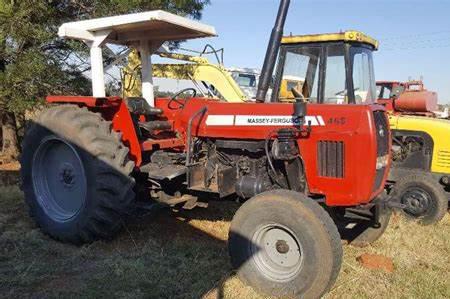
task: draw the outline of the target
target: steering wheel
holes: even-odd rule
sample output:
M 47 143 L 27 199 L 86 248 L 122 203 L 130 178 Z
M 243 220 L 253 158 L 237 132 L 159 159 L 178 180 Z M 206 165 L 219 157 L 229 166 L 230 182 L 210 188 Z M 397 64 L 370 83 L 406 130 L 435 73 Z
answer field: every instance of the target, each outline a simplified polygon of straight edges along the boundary
M 196 97 L 197 93 L 196 89 L 192 88 L 187 88 L 178 92 L 169 100 L 168 104 L 168 108 L 171 109 L 183 109 L 186 103 L 186 99 L 183 101 L 177 99 L 179 96 L 189 91 L 192 92 L 192 97 Z M 176 103 L 180 106 L 177 107 L 174 107 L 171 105 L 174 101 Z
M 300 92 L 294 87 L 292 87 L 291 90 L 292 94 L 294 95 L 295 99 L 300 99 L 302 103 L 303 102 L 307 102 L 308 101 L 301 92 Z
M 345 89 L 336 93 L 335 92 L 335 96 L 343 96 L 347 95 L 347 89 Z M 361 88 L 357 87 L 359 88 L 354 88 L 353 91 L 357 91 Z

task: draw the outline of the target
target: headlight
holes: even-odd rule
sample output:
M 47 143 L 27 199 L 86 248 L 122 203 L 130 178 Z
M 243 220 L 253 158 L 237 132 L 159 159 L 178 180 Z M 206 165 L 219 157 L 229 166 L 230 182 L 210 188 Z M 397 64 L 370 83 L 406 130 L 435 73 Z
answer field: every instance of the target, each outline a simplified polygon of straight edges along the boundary
M 389 161 L 389 155 L 385 155 L 385 156 L 378 157 L 376 163 L 376 170 L 379 170 L 387 166 Z

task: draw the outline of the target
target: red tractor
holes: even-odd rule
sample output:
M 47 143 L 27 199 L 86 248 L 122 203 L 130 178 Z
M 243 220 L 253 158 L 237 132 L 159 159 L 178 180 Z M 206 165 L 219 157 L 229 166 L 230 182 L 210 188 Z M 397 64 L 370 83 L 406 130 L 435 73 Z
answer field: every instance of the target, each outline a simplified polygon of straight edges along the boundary
M 232 262 L 242 280 L 264 294 L 287 297 L 319 298 L 333 286 L 341 267 L 342 251 L 340 234 L 350 225 L 358 231 L 351 241 L 362 244 L 374 241 L 384 232 L 390 217 L 389 201 L 382 196 L 390 159 L 390 134 L 384 107 L 375 103 L 375 83 L 373 75 L 372 54 L 378 43 L 361 33 L 353 32 L 325 35 L 325 38 L 293 36 L 281 39 L 290 0 L 282 0 L 262 71 L 256 102 L 230 103 L 196 96 L 194 89 L 191 97 L 153 98 L 150 56 L 162 42 L 215 35 L 214 28 L 164 12 L 158 11 L 63 24 L 59 32 L 60 36 L 84 40 L 91 48 L 93 96 L 52 96 L 47 99 L 50 104 L 29 128 L 23 143 L 22 169 L 23 189 L 32 215 L 43 231 L 57 239 L 78 244 L 102 238 L 111 238 L 121 226 L 121 216 L 128 211 L 135 201 L 135 189 L 148 195 L 148 201 L 190 207 L 206 206 L 208 200 L 240 199 L 243 204 L 233 218 L 229 235 L 229 251 Z M 101 46 L 106 43 L 125 45 L 138 48 L 142 61 L 142 98 L 105 97 Z M 279 103 L 277 93 L 283 77 L 294 69 L 306 71 L 302 90 L 292 89 L 296 103 Z M 270 100 L 265 99 L 278 56 L 278 66 L 275 72 L 275 86 Z

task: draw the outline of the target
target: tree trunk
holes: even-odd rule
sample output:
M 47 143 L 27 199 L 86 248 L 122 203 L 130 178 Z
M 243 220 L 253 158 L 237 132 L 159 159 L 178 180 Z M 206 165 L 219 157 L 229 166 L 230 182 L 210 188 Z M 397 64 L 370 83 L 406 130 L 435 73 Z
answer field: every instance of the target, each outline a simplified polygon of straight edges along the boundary
M 0 148 L 3 148 L 3 136 L 2 132 L 3 130 L 1 125 L 1 121 L 0 123 Z M 2 115 L 0 113 L 0 120 L 2 119 Z
M 16 119 L 14 113 L 8 112 L 4 112 L 2 119 L 2 156 L 7 159 L 17 159 L 19 155 L 19 147 L 17 135 L 17 128 Z

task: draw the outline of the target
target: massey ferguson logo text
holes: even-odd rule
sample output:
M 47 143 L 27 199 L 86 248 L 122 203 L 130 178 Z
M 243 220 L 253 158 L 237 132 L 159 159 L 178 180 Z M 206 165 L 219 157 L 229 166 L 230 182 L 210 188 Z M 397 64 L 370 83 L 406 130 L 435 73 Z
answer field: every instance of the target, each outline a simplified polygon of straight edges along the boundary
M 293 118 L 295 117 L 287 119 L 288 118 L 248 118 L 247 121 L 248 124 L 269 124 L 271 125 L 276 124 L 274 125 L 278 124 L 289 125 L 287 124 L 299 125 L 301 122 L 300 118 Z
M 256 115 L 208 115 L 206 122 L 208 126 L 263 126 L 288 126 L 290 125 L 295 126 L 300 125 L 301 121 L 300 117 L 286 116 L 278 116 Z M 306 116 L 304 120 L 304 125 L 319 126 L 326 126 L 322 116 Z

